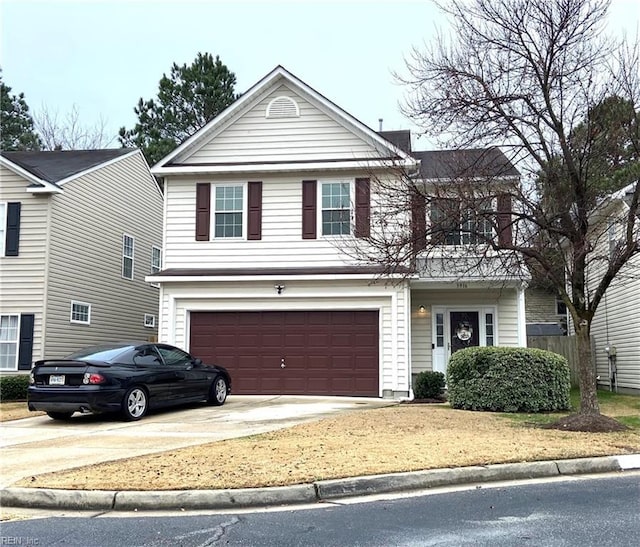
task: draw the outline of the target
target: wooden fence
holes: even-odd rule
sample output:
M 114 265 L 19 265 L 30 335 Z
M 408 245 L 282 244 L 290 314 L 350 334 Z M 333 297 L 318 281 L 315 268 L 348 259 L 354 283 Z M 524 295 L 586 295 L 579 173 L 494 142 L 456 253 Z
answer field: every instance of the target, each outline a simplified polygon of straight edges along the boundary
M 577 342 L 576 336 L 533 336 L 527 338 L 527 346 L 546 350 L 554 352 L 564 356 L 567 360 L 569 365 L 571 377 L 571 383 L 574 387 L 578 385 L 578 364 L 579 360 Z M 593 366 L 595 370 L 595 344 L 593 336 L 591 339 Z

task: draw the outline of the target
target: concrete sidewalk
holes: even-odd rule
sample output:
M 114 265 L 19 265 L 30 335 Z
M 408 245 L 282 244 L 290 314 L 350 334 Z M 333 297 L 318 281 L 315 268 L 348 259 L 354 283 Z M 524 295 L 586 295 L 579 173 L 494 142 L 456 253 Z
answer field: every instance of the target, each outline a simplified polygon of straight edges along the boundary
M 267 488 L 226 490 L 152 491 L 94 491 L 12 488 L 0 490 L 1 507 L 19 507 L 66 510 L 131 511 L 198 510 L 234 509 L 316 503 L 350 497 L 413 491 L 444 486 L 551 477 L 556 476 L 616 472 L 640 469 L 640 454 L 633 455 L 466 467 L 319 481 L 309 484 Z

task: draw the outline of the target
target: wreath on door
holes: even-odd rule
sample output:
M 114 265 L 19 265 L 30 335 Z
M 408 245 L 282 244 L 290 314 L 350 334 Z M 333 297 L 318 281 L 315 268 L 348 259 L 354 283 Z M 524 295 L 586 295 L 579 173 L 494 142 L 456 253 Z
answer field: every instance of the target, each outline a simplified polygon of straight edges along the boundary
M 456 330 L 456 337 L 461 341 L 467 344 L 469 344 L 473 334 L 473 328 L 467 321 L 458 323 Z

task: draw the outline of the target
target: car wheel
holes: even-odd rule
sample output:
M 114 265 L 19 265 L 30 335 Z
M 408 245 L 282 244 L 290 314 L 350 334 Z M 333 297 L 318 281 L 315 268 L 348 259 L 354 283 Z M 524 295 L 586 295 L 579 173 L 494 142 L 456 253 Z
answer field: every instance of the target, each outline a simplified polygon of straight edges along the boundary
M 228 387 L 227 382 L 223 376 L 219 375 L 214 380 L 210 388 L 209 403 L 215 406 L 220 406 L 224 404 L 226 400 L 227 396 Z
M 51 418 L 55 420 L 60 420 L 65 421 L 70 419 L 73 413 L 74 412 L 47 412 L 47 415 Z
M 146 391 L 139 387 L 134 387 L 128 390 L 123 400 L 122 407 L 122 412 L 123 418 L 127 421 L 135 421 L 141 419 L 146 414 L 148 407 L 148 399 Z

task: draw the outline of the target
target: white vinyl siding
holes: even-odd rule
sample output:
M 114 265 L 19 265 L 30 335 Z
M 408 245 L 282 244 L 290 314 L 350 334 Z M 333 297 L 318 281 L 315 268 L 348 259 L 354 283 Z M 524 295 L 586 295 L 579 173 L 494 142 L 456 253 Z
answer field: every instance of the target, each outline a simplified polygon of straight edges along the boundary
M 10 371 L 17 370 L 18 360 L 19 332 L 20 317 L 17 315 L 0 315 L 0 371 Z
M 123 235 L 122 246 L 122 277 L 126 279 L 133 279 L 134 275 L 134 238 L 127 235 Z
M 133 280 L 122 278 L 122 251 L 123 233 L 135 238 L 135 260 L 140 264 L 151 265 L 152 247 L 162 241 L 162 217 L 163 199 L 140 154 L 134 154 L 70 182 L 64 185 L 64 193 L 53 197 L 50 247 L 51 259 L 48 278 L 47 339 L 46 358 L 60 358 L 84 346 L 126 339 L 146 340 L 155 333 L 143 325 L 143 315 L 158 310 L 158 290 L 144 280 L 149 273 L 148 266 L 133 268 Z M 70 328 L 70 300 L 91 303 L 91 325 L 75 324 Z
M 288 310 L 349 310 L 379 310 L 380 318 L 379 336 L 380 374 L 380 385 L 381 395 L 407 395 L 409 378 L 408 290 L 405 283 L 398 285 L 373 284 L 366 280 L 344 280 L 318 281 L 286 280 L 286 298 L 273 298 L 276 293 L 272 280 L 245 282 L 168 283 L 163 285 L 162 313 L 159 328 L 159 339 L 186 349 L 189 342 L 189 311 Z M 245 297 L 250 286 L 251 300 Z
M 181 162 L 188 164 L 193 163 L 253 163 L 278 161 L 287 162 L 292 161 L 353 160 L 371 157 L 378 154 L 373 146 L 336 121 L 327 113 L 314 106 L 282 83 L 246 112 L 231 120 L 232 124 L 220 130 L 210 141 Z M 272 100 L 280 97 L 289 97 L 296 102 L 299 108 L 299 117 L 266 117 L 267 109 Z
M 608 354 L 604 348 L 615 347 L 617 354 L 616 359 L 618 387 L 628 389 L 640 390 L 640 283 L 632 272 L 640 270 L 640 256 L 636 255 L 607 290 L 605 296 L 600 304 L 592 322 L 591 333 L 595 341 L 595 352 L 597 371 L 601 384 L 608 387 L 609 381 L 609 373 Z
M 262 227 L 261 240 L 249 240 L 229 238 L 220 238 L 205 242 L 195 241 L 196 183 L 201 182 L 201 178 L 166 178 L 165 185 L 166 213 L 165 224 L 164 268 L 240 268 L 244 267 L 263 268 L 278 266 L 287 267 L 340 266 L 355 263 L 345 252 L 344 244 L 348 244 L 348 238 L 340 238 L 341 246 L 336 244 L 335 238 L 323 238 L 320 231 L 316 240 L 302 239 L 302 180 L 308 176 L 282 174 L 257 177 L 226 177 L 225 184 L 243 184 L 250 180 L 262 180 Z M 325 181 L 335 181 L 335 175 L 317 173 L 318 186 Z M 341 176 L 340 180 L 352 181 L 363 174 L 352 172 Z M 318 200 L 316 214 L 321 217 L 321 204 Z M 211 235 L 213 233 L 213 207 L 212 209 Z M 212 187 L 212 201 L 215 194 Z
M 71 304 L 70 322 L 73 323 L 89 325 L 91 321 L 91 304 L 86 303 L 82 302 L 72 301 Z
M 43 358 L 43 322 L 45 313 L 47 257 L 49 253 L 49 208 L 52 197 L 27 193 L 26 189 L 30 182 L 0 165 L 0 203 L 21 202 L 20 227 L 20 251 L 18 256 L 5 257 L 0 253 L 0 314 L 6 315 L 34 314 L 33 360 Z M 68 328 L 68 302 L 67 300 L 66 316 Z M 6 231 L 2 238 L 3 246 L 6 236 Z
M 470 310 L 478 310 L 485 334 L 488 322 L 486 315 L 492 314 L 493 345 L 518 347 L 518 328 L 517 293 L 515 289 L 502 288 L 504 289 L 487 289 L 441 290 L 415 289 L 411 290 L 412 310 L 411 315 L 412 373 L 415 374 L 425 370 L 432 370 L 432 345 L 441 341 L 433 338 L 433 321 L 431 311 L 432 306 L 445 309 L 452 308 L 458 310 L 466 307 Z M 448 314 L 444 312 L 442 320 L 444 325 L 449 319 Z M 448 342 L 444 336 L 444 327 L 442 341 L 446 349 Z M 418 311 L 421 305 L 425 305 L 425 312 Z

